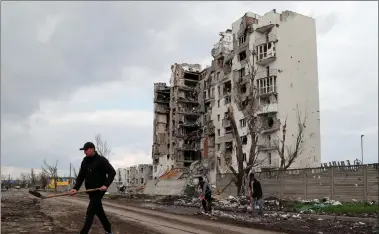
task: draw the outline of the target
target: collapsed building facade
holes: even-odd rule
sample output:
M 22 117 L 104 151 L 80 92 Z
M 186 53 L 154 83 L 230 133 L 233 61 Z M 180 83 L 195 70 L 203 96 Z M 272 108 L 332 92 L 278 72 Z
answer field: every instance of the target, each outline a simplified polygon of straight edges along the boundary
M 281 164 L 277 148 L 274 147 L 273 141 L 280 138 L 284 132 L 287 137 L 285 148 L 294 147 L 294 137 L 297 133 L 298 117 L 296 109 L 301 110 L 306 119 L 306 129 L 304 124 L 304 140 L 306 144 L 300 156 L 292 163 L 291 168 L 310 167 L 319 166 L 321 162 L 320 149 L 320 123 L 315 19 L 289 11 L 278 13 L 274 10 L 262 16 L 249 12 L 232 24 L 232 28 L 220 33 L 221 38 L 211 51 L 213 58 L 211 66 L 202 70 L 199 65 L 177 64 L 172 66 L 170 88 L 161 83 L 154 84 L 154 97 L 166 90 L 166 101 L 164 107 L 164 113 L 160 113 L 161 104 L 155 103 L 153 158 L 155 171 L 189 167 L 194 161 L 199 160 L 212 172 L 214 179 L 216 173 L 228 173 L 230 165 L 237 170 L 236 145 L 233 136 L 231 122 L 228 116 L 228 108 L 232 107 L 234 116 L 243 147 L 243 159 L 248 160 L 251 143 L 247 122 L 248 108 L 241 108 L 252 90 L 256 92 L 255 96 L 257 107 L 252 115 L 260 125 L 258 134 L 259 142 L 259 157 L 263 160 L 259 168 L 278 168 Z M 154 176 L 160 176 L 161 172 Z

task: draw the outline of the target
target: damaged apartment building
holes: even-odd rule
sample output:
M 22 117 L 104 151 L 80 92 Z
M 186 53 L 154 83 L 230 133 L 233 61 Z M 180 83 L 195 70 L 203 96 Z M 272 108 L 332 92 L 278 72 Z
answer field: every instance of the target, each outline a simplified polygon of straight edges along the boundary
M 154 174 L 154 178 L 158 177 L 168 170 L 175 168 L 187 168 L 195 161 L 200 160 L 201 120 L 202 113 L 199 107 L 198 86 L 200 78 L 201 66 L 197 64 L 175 64 L 171 66 L 172 73 L 170 83 L 170 87 L 167 87 L 165 83 L 154 83 L 154 90 L 154 130 L 152 157 L 153 155 Z
M 116 184 L 119 186 L 126 186 L 127 188 L 131 187 L 144 186 L 148 180 L 151 180 L 153 176 L 153 166 L 150 164 L 141 164 L 137 165 L 124 168 L 118 168 L 117 170 L 117 174 L 115 178 Z
M 220 33 L 221 38 L 211 51 L 213 59 L 211 66 L 201 70 L 199 65 L 177 64 L 172 66 L 171 83 L 169 88 L 164 84 L 155 84 L 155 98 L 165 90 L 166 105 L 155 102 L 155 119 L 153 154 L 154 164 L 165 169 L 187 167 L 195 160 L 201 159 L 209 163 L 208 167 L 216 173 L 226 173 L 230 164 L 237 170 L 237 163 L 231 123 L 228 117 L 228 107 L 231 106 L 243 147 L 244 160 L 248 160 L 251 142 L 246 117 L 250 111 L 240 107 L 253 89 L 257 107 L 253 115 L 260 124 L 258 135 L 259 141 L 259 159 L 265 159 L 259 168 L 277 168 L 280 164 L 279 154 L 274 146 L 274 141 L 282 137 L 284 123 L 286 123 L 286 147 L 293 147 L 297 132 L 298 114 L 296 110 L 300 110 L 303 116 L 306 116 L 306 126 L 304 136 L 306 144 L 300 155 L 291 167 L 295 168 L 320 166 L 320 124 L 316 32 L 315 19 L 289 11 L 278 13 L 274 10 L 262 16 L 249 12 L 232 24 L 232 28 Z M 158 112 L 162 107 L 165 113 Z

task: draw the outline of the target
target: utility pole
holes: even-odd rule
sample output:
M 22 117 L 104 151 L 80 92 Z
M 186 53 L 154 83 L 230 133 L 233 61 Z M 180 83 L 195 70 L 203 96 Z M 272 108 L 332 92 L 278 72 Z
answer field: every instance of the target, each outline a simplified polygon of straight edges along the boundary
M 363 160 L 364 156 L 363 155 L 363 139 L 364 135 L 362 133 L 361 138 L 361 164 L 363 164 Z
M 69 188 L 71 189 L 72 184 L 71 171 L 71 164 L 70 162 L 70 167 L 69 180 Z

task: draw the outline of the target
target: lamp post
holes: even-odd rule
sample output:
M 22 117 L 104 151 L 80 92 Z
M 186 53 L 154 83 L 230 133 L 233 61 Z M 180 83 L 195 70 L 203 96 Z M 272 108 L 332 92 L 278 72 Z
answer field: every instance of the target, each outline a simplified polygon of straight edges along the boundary
M 362 133 L 361 138 L 361 164 L 363 164 L 363 139 L 364 135 Z

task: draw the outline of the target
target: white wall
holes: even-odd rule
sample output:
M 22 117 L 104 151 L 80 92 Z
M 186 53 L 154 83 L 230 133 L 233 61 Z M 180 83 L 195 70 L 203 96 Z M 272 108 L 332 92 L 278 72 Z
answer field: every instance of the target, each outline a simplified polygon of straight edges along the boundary
M 269 64 L 263 66 L 257 65 L 259 71 L 263 71 L 267 65 L 271 68 L 281 70 L 277 77 L 278 107 L 278 118 L 283 122 L 287 117 L 287 145 L 293 145 L 294 141 L 293 135 L 297 133 L 297 123 L 296 106 L 299 105 L 300 110 L 307 115 L 305 132 L 306 142 L 305 148 L 301 156 L 292 164 L 291 168 L 302 167 L 315 167 L 320 165 L 321 161 L 320 125 L 318 80 L 317 67 L 317 50 L 315 20 L 311 18 L 294 13 L 289 13 L 285 20 L 280 21 L 280 13 L 269 12 L 259 19 L 259 24 L 255 28 L 268 24 L 279 24 L 278 28 L 274 27 L 269 37 L 277 37 L 276 50 L 277 59 Z M 221 141 L 217 134 L 217 129 L 220 129 L 221 137 L 225 134 L 222 125 L 222 120 L 227 107 L 224 103 L 224 99 L 220 99 L 220 107 L 216 107 L 219 99 L 216 85 L 216 98 L 215 105 L 212 109 L 212 120 L 214 121 L 216 136 L 216 145 Z M 250 34 L 249 47 L 250 51 L 254 50 L 256 38 L 261 37 L 261 34 L 255 32 Z M 237 126 L 240 126 L 239 120 L 244 117 L 238 110 L 234 102 L 231 103 L 234 111 Z M 232 24 L 232 33 L 237 34 L 241 23 L 242 17 Z M 233 59 L 233 64 L 232 71 L 241 69 L 241 65 L 236 54 Z M 250 137 L 248 135 L 248 142 L 243 148 L 243 152 L 248 155 L 251 143 Z M 277 152 L 271 150 L 272 160 L 278 163 L 279 159 Z M 246 135 L 248 131 L 247 127 L 240 128 L 239 131 L 240 136 Z M 271 139 L 275 139 L 281 135 L 281 130 L 271 134 Z M 237 170 L 237 161 L 233 149 L 233 167 Z M 259 154 L 261 158 L 267 157 L 267 153 L 263 152 Z M 217 115 L 220 115 L 220 121 L 217 121 Z M 253 57 L 250 55 L 250 61 L 253 62 Z M 248 13 L 248 15 L 253 15 L 253 13 Z
M 278 89 L 278 109 L 279 117 L 283 119 L 288 116 L 287 127 L 287 136 L 290 137 L 297 132 L 297 124 L 296 105 L 299 105 L 301 111 L 307 115 L 305 133 L 306 147 L 299 159 L 292 165 L 293 168 L 300 167 L 308 167 L 320 166 L 321 161 L 320 122 L 320 118 L 317 61 L 317 48 L 315 20 L 311 18 L 294 13 L 290 13 L 288 17 L 277 29 L 279 40 L 277 44 L 277 60 L 274 62 L 277 67 L 282 70 L 277 79 Z

